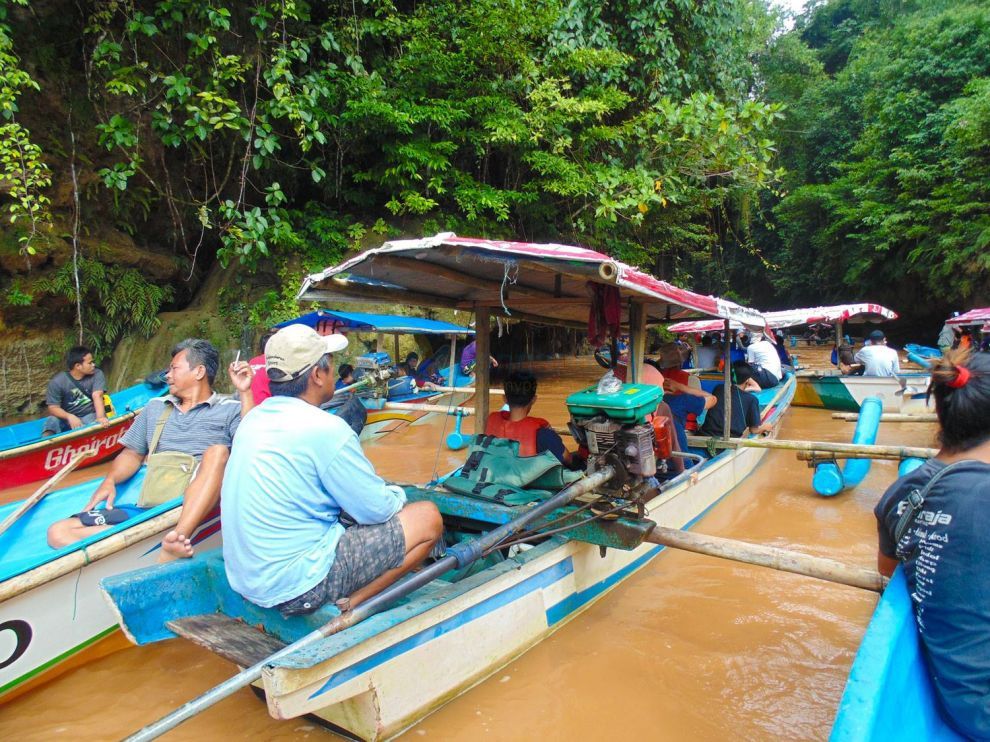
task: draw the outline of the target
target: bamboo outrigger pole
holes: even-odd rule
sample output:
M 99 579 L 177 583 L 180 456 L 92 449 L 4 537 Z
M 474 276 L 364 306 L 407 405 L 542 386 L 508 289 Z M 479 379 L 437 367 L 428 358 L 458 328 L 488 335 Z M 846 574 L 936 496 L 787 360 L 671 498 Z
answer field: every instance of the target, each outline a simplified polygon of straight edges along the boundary
M 710 444 L 719 449 L 743 447 L 818 452 L 864 454 L 878 454 L 885 457 L 908 458 L 931 458 L 938 454 L 938 449 L 930 448 L 884 445 L 851 444 L 821 441 L 804 441 L 763 438 L 734 438 L 722 440 L 698 436 L 688 436 L 689 446 L 700 448 L 705 448 Z
M 910 414 L 906 413 L 882 413 L 880 417 L 880 422 L 916 422 L 920 423 L 937 422 L 937 415 L 933 413 Z M 833 412 L 831 416 L 834 419 L 854 422 L 859 420 L 859 413 Z
M 645 538 L 647 542 L 754 565 L 761 566 L 882 593 L 888 579 L 874 571 L 852 566 L 830 559 L 802 554 L 794 551 L 658 526 Z

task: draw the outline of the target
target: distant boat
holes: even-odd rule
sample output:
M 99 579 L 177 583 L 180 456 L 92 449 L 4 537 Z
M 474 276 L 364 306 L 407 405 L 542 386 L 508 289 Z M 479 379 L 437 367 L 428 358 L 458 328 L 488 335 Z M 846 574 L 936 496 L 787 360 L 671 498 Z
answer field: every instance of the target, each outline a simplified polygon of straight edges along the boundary
M 830 736 L 831 742 L 879 742 L 889 740 L 924 740 L 928 742 L 963 739 L 947 723 L 941 714 L 923 655 L 908 587 L 903 569 L 899 567 L 883 593 L 864 636 L 851 669 Z
M 56 473 L 77 454 L 86 451 L 97 452 L 78 465 L 82 468 L 96 464 L 113 457 L 122 447 L 120 439 L 149 400 L 167 393 L 166 384 L 154 385 L 144 382 L 109 395 L 116 413 L 109 418 L 109 425 L 105 428 L 94 422 L 74 430 L 48 437 L 41 437 L 45 417 L 0 427 L 0 487 L 8 488 L 46 479 Z M 0 490 L 0 502 L 5 502 L 3 494 Z
M 816 407 L 837 411 L 858 412 L 863 399 L 873 396 L 879 397 L 883 404 L 883 411 L 915 414 L 933 411 L 927 405 L 927 391 L 931 376 L 923 372 L 900 374 L 894 377 L 843 375 L 836 371 L 825 373 L 798 371 L 797 376 L 797 388 L 793 404 L 797 406 Z
M 437 391 L 421 389 L 397 393 L 394 388 L 386 393 L 386 386 L 355 391 L 369 413 L 361 436 L 361 441 L 370 441 L 411 424 L 421 424 L 443 412 L 415 408 L 411 405 L 427 405 L 444 406 L 454 410 L 473 396 L 474 377 L 463 373 L 458 362 L 464 343 L 456 343 L 474 335 L 474 330 L 443 321 L 396 315 L 385 315 L 320 309 L 276 325 L 281 328 L 295 323 L 315 327 L 325 324 L 336 333 L 371 333 L 392 337 L 394 358 L 387 353 L 387 341 L 378 343 L 378 351 L 356 356 L 354 364 L 357 381 L 364 375 L 397 365 L 402 359 L 398 358 L 398 340 L 401 335 L 418 335 L 449 339 L 450 343 L 441 346 L 419 365 L 419 369 L 436 377 L 442 385 L 459 391 Z M 332 400 L 329 410 L 334 412 L 346 399 L 339 397 Z

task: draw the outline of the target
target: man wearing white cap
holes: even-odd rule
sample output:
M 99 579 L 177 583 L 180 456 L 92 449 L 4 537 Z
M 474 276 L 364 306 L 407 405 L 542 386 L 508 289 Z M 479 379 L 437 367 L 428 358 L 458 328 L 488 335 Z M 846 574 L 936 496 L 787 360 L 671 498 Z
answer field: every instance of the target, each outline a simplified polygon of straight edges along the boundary
M 345 611 L 379 592 L 423 561 L 443 532 L 439 510 L 430 502 L 406 503 L 405 491 L 380 479 L 360 448 L 357 435 L 342 419 L 319 409 L 332 398 L 336 379 L 332 354 L 347 347 L 347 337 L 337 334 L 322 336 L 308 326 L 297 324 L 280 329 L 266 345 L 265 356 L 272 397 L 243 419 L 232 449 L 222 491 L 224 554 L 227 576 L 232 588 L 256 605 L 278 608 L 286 616 L 310 613 L 332 601 Z M 356 524 L 345 529 L 339 518 L 344 510 Z

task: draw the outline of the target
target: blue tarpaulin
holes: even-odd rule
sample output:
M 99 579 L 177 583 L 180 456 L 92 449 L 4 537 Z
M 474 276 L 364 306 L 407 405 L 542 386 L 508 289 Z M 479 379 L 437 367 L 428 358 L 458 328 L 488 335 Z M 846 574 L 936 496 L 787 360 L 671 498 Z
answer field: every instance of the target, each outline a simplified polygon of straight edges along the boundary
M 422 318 L 372 314 L 353 312 L 343 312 L 321 309 L 276 325 L 279 328 L 294 324 L 304 324 L 313 327 L 324 321 L 332 324 L 335 331 L 354 332 L 371 332 L 405 334 L 450 335 L 473 335 L 475 330 L 445 322 Z

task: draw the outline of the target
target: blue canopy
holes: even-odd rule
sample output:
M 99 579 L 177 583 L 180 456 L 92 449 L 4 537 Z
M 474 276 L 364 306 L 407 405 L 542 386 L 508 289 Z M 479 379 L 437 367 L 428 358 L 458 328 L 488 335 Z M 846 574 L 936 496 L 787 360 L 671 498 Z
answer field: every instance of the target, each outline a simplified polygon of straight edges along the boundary
M 343 312 L 321 309 L 276 325 L 277 329 L 294 324 L 305 324 L 314 328 L 321 322 L 333 323 L 335 331 L 352 332 L 370 332 L 404 334 L 448 335 L 473 335 L 475 330 L 445 322 L 422 318 L 391 315 L 382 315 L 352 312 Z

